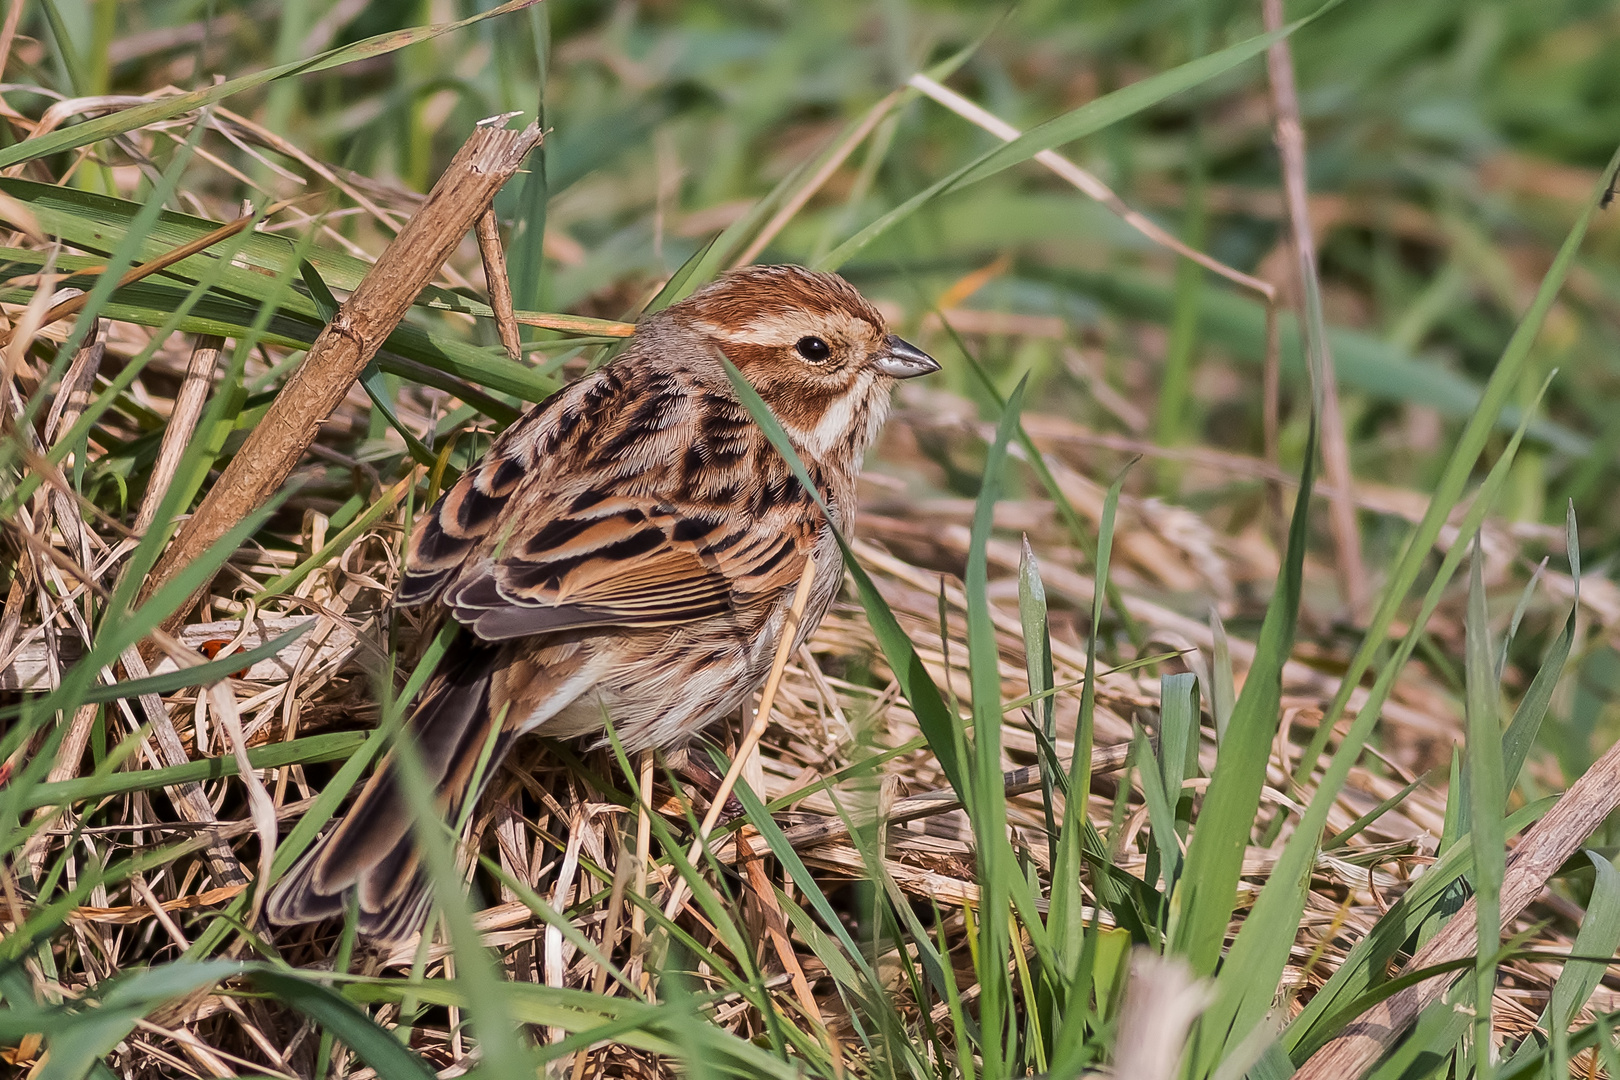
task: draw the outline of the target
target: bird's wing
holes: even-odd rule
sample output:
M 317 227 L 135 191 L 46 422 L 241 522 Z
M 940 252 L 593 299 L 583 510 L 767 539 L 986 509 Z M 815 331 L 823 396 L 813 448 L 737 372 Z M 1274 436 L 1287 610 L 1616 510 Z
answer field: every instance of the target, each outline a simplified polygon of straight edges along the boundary
M 711 512 L 695 513 L 641 498 L 613 497 L 577 514 L 554 517 L 528 536 L 514 536 L 505 553 L 463 574 L 447 589 L 444 599 L 456 618 L 486 640 L 499 640 L 573 627 L 674 625 L 723 614 L 746 595 L 762 595 L 790 587 L 801 572 L 814 536 Z
M 790 588 L 801 573 L 821 524 L 814 502 L 784 470 L 749 481 L 751 462 L 738 461 L 739 480 L 729 499 L 701 497 L 677 479 L 682 456 L 673 447 L 702 437 L 676 415 L 691 402 L 671 399 L 661 411 L 648 409 L 649 390 L 624 385 L 614 395 L 576 385 L 504 434 L 483 460 L 452 486 L 417 526 L 396 603 L 413 605 L 439 596 L 457 620 L 490 641 L 576 627 L 672 625 L 720 615 L 750 597 Z

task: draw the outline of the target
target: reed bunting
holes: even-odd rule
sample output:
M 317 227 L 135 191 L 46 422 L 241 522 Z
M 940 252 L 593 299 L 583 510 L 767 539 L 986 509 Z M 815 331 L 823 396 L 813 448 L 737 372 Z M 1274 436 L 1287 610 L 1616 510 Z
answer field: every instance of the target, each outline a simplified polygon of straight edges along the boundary
M 498 437 L 485 457 L 444 494 L 415 528 L 396 604 L 437 604 L 463 628 L 407 723 L 446 818 L 466 806 L 483 749 L 493 741 L 480 790 L 518 736 L 536 729 L 557 738 L 604 735 L 607 715 L 626 749 L 676 748 L 756 692 L 767 673 L 807 558 L 816 563 L 814 582 L 795 645 L 817 626 L 840 587 L 840 553 L 827 520 L 734 393 L 719 358 L 734 364 L 780 420 L 840 531 L 852 527 L 857 473 L 885 418 L 893 382 L 939 370 L 935 360 L 887 330 L 882 315 L 842 278 L 790 265 L 737 270 L 638 324 L 632 343 L 618 358 L 536 406 Z M 383 942 L 398 941 L 421 927 L 430 898 L 396 771 L 386 758 L 340 823 L 324 835 L 273 891 L 266 909 L 271 921 L 289 925 L 341 914 L 351 891 L 357 893 L 360 932 Z

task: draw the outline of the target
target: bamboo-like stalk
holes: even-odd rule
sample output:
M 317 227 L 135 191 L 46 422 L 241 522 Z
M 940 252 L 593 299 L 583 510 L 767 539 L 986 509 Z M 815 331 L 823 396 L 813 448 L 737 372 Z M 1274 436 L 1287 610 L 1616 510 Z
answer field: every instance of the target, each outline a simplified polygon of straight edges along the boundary
M 499 234 L 499 224 L 492 206 L 480 215 L 476 223 L 476 234 L 486 279 L 486 284 L 500 339 L 510 359 L 521 363 L 523 353 L 521 340 L 516 322 L 504 249 Z
M 532 124 L 521 132 L 481 125 L 461 148 L 417 213 L 390 244 L 312 346 L 302 365 L 281 389 L 262 421 L 254 428 L 192 517 L 185 523 L 143 586 L 140 600 L 145 600 L 218 541 L 231 527 L 264 504 L 286 480 L 324 423 L 403 317 L 416 296 L 436 275 L 447 257 L 541 137 L 538 127 Z M 203 585 L 162 624 L 169 633 L 178 628 L 207 589 Z

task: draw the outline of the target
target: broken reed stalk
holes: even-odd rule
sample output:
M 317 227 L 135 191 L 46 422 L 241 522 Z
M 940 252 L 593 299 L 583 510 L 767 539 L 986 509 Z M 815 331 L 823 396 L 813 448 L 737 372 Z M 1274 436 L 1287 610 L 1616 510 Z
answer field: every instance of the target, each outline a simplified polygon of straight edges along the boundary
M 1346 434 L 1338 396 L 1334 362 L 1327 339 L 1320 292 L 1314 237 L 1310 225 L 1304 138 L 1291 53 L 1286 37 L 1267 49 L 1267 63 L 1276 117 L 1276 136 L 1283 177 L 1284 194 L 1294 242 L 1300 290 L 1300 332 L 1308 350 L 1315 350 L 1320 378 L 1321 451 L 1326 475 L 1337 492 L 1330 500 L 1330 520 L 1341 592 L 1352 619 L 1359 622 L 1367 614 L 1369 590 L 1351 484 L 1352 478 Z M 1280 30 L 1284 23 L 1283 0 L 1262 0 L 1264 24 L 1268 32 Z
M 190 519 L 184 524 L 141 589 L 142 602 L 218 541 L 231 527 L 264 504 L 286 480 L 327 419 L 401 320 L 420 291 L 438 274 L 444 262 L 542 136 L 533 124 L 520 132 L 481 125 L 459 151 L 415 215 L 388 246 L 319 337 Z M 167 618 L 162 628 L 173 633 L 209 587 L 203 585 Z
M 521 340 L 515 318 L 509 278 L 504 250 L 499 233 L 499 224 L 494 210 L 492 206 L 479 215 L 476 225 L 476 234 L 486 279 L 486 286 L 500 339 L 510 359 L 521 363 L 523 353 Z
M 1620 743 L 1610 747 L 1561 797 L 1556 805 L 1528 831 L 1508 859 L 1500 896 L 1500 925 L 1505 928 L 1540 894 L 1548 880 L 1620 804 Z M 1362 1076 L 1405 1032 L 1423 1011 L 1444 993 L 1461 973 L 1453 972 L 1435 977 L 1401 991 L 1370 1009 L 1319 1050 L 1294 1075 L 1293 1080 L 1353 1080 Z M 1403 969 L 1410 972 L 1474 955 L 1477 949 L 1475 900 L 1471 897 Z
M 769 715 L 799 627 L 815 575 L 814 556 L 808 558 L 782 629 L 771 669 L 761 692 L 760 702 L 752 722 L 740 744 L 728 770 L 714 795 L 686 860 L 697 868 L 704 848 L 741 774 L 749 756 L 757 746 L 769 723 Z M 685 879 L 676 877 L 664 910 L 666 919 L 674 919 L 688 896 Z

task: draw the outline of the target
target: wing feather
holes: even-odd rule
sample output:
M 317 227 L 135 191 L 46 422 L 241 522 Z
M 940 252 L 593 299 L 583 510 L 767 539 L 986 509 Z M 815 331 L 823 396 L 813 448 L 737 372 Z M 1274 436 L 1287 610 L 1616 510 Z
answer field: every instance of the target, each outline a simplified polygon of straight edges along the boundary
M 490 642 L 573 628 L 676 625 L 718 616 L 745 606 L 752 597 L 793 586 L 820 530 L 819 514 L 790 477 L 769 485 L 760 498 L 752 454 L 737 455 L 730 478 L 711 492 L 679 475 L 692 456 L 682 452 L 723 426 L 694 415 L 695 393 L 678 393 L 672 376 L 661 372 L 650 388 L 619 378 L 611 365 L 565 389 L 505 432 L 482 461 L 456 482 L 424 517 L 413 536 L 397 603 L 415 604 L 439 598 L 459 622 Z M 703 481 L 715 479 L 711 462 Z

